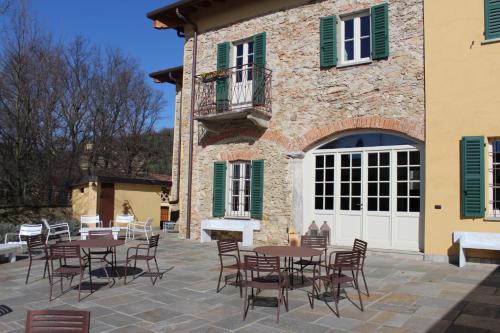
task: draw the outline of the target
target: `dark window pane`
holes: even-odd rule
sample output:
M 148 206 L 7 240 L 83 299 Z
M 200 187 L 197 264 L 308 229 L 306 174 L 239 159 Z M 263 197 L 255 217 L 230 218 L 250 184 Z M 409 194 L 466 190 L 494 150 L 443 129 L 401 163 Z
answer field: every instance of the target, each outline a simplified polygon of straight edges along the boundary
M 364 16 L 360 18 L 361 31 L 360 32 L 362 37 L 365 36 L 369 36 L 370 34 L 370 16 Z
M 327 155 L 326 158 L 326 167 L 334 167 L 334 155 Z
M 334 207 L 334 202 L 333 197 L 326 197 L 325 200 L 325 209 L 330 210 L 332 210 Z
M 350 40 L 352 41 L 347 41 L 343 44 L 345 44 L 345 49 L 344 60 L 346 61 L 353 60 L 354 58 L 354 41 Z
M 236 60 L 236 64 L 237 68 L 242 68 L 243 64 L 243 58 L 239 57 Z
M 233 211 L 238 211 L 238 197 L 233 197 L 232 208 Z
M 380 168 L 380 180 L 383 181 L 388 181 L 389 179 L 389 168 L 387 167 L 383 167 L 385 168 Z
M 341 198 L 340 201 L 340 209 L 343 210 L 349 210 L 349 198 Z
M 240 178 L 240 166 L 239 164 L 235 164 L 234 166 L 233 164 L 233 178 Z
M 413 151 L 409 153 L 410 155 L 410 164 L 415 165 L 420 165 L 420 152 L 416 151 Z
M 380 188 L 380 192 L 379 195 L 382 196 L 389 196 L 389 183 L 380 183 L 379 188 Z
M 368 165 L 371 166 L 377 166 L 378 164 L 378 154 L 376 153 L 370 153 L 368 156 Z
M 316 170 L 316 181 L 323 181 L 324 179 L 324 171 L 322 170 Z
M 377 196 L 377 190 L 378 184 L 376 183 L 368 183 L 368 195 L 371 196 Z
M 324 156 L 320 155 L 319 155 L 317 156 L 316 157 L 316 168 L 323 168 L 324 164 Z
M 361 199 L 358 197 L 355 197 L 351 198 L 351 210 L 356 211 L 360 211 L 361 209 Z
M 323 198 L 321 197 L 316 197 L 315 200 L 315 209 L 323 209 Z
M 350 190 L 349 183 L 342 183 L 341 186 L 341 195 L 344 196 L 348 196 L 350 194 Z
M 361 183 L 353 183 L 351 184 L 352 188 L 352 195 L 355 196 L 360 196 L 361 194 Z
M 377 198 L 368 198 L 368 211 L 377 211 Z
M 244 202 L 244 211 L 249 211 L 250 201 L 250 197 L 246 196 L 248 197 L 245 197 Z
M 415 143 L 413 141 L 398 136 L 387 134 L 375 134 L 356 134 L 345 136 L 341 138 L 331 141 L 325 144 L 317 149 L 333 149 L 342 148 L 365 147 L 386 146 L 407 145 L 411 145 Z M 400 153 L 406 154 L 406 152 L 402 152 Z
M 408 187 L 406 182 L 402 182 L 397 184 L 397 195 L 400 196 L 407 196 L 408 194 Z
M 397 164 L 400 165 L 407 165 L 408 163 L 408 155 L 406 151 L 404 152 L 398 152 L 397 155 Z
M 360 167 L 361 165 L 361 154 L 353 154 L 352 157 L 352 166 L 355 167 Z
M 253 43 L 254 45 L 253 41 L 251 42 L 249 42 L 248 45 L 248 52 L 249 54 L 253 54 Z
M 397 211 L 401 212 L 405 212 L 408 211 L 407 202 L 407 198 L 398 198 L 397 201 Z
M 334 184 L 332 183 L 326 183 L 325 186 L 325 195 L 333 195 L 334 189 Z
M 361 58 L 369 58 L 371 54 L 371 48 L 370 41 L 370 37 L 366 37 L 366 38 L 361 39 Z
M 410 180 L 420 180 L 420 167 L 410 167 Z
M 349 181 L 350 179 L 350 170 L 348 169 L 342 169 L 341 172 L 341 181 Z
M 494 163 L 500 163 L 500 153 L 493 153 L 493 157 Z
M 378 179 L 378 174 L 377 176 L 378 170 L 377 168 L 369 168 L 368 171 L 368 180 L 371 181 L 377 181 Z
M 389 198 L 380 198 L 379 201 L 379 211 L 389 211 Z
M 344 21 L 344 39 L 352 39 L 354 36 L 354 19 L 352 19 Z
M 321 183 L 316 183 L 315 188 L 315 193 L 318 197 L 318 195 L 323 195 L 323 184 Z
M 407 167 L 398 167 L 397 170 L 397 180 L 407 180 L 408 178 L 408 172 Z
M 389 166 L 390 160 L 390 153 L 386 152 L 388 153 L 380 153 L 380 165 L 383 166 Z
M 353 168 L 352 171 L 352 181 L 361 181 L 361 169 L 359 168 Z
M 239 44 L 241 45 L 237 45 L 237 56 L 242 56 L 243 54 L 243 44 Z
M 341 165 L 342 167 L 346 167 L 350 166 L 350 155 L 341 155 Z
M 239 181 L 233 181 L 232 189 L 232 193 L 233 195 L 237 195 L 239 190 Z
M 409 199 L 410 203 L 409 211 L 412 212 L 419 212 L 420 210 L 420 198 L 411 198 Z
M 250 181 L 245 181 L 245 185 L 244 192 L 246 195 L 250 195 Z
M 410 189 L 409 194 L 411 196 L 420 196 L 420 183 L 418 182 L 412 182 L 408 185 L 410 185 Z
M 325 180 L 328 181 L 333 181 L 334 179 L 334 170 L 332 169 L 326 169 L 326 175 Z

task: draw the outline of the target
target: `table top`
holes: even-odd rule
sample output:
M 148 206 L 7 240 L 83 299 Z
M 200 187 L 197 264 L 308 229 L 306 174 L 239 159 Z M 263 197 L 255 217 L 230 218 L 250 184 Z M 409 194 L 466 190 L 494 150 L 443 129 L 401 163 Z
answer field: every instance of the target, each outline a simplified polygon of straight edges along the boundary
M 77 240 L 65 243 L 62 244 L 77 245 L 78 245 L 83 248 L 104 248 L 120 246 L 126 243 L 125 242 L 124 240 L 106 239 L 89 239 L 85 240 Z
M 271 256 L 290 257 L 304 257 L 319 256 L 321 253 L 321 251 L 316 249 L 304 247 L 288 246 L 263 246 L 254 248 L 254 251 L 259 254 L 263 254 Z

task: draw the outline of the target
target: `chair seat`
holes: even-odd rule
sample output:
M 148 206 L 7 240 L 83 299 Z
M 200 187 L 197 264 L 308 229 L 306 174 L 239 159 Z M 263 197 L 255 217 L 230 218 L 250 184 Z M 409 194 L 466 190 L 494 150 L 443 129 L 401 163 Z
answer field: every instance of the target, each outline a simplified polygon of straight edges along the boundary
M 302 260 L 295 261 L 294 264 L 297 264 L 302 266 L 311 265 L 318 265 L 323 262 L 319 260 L 312 260 L 300 259 Z
M 76 274 L 80 274 L 84 269 L 83 267 L 77 266 L 62 266 L 56 269 L 55 268 L 53 275 L 57 275 Z
M 240 270 L 244 270 L 245 268 L 245 264 L 243 263 L 233 263 L 235 264 L 225 265 L 224 264 L 223 268 L 233 269 L 237 269 L 239 268 Z
M 129 260 L 150 260 L 154 259 L 154 256 L 152 255 L 133 255 L 127 258 Z
M 267 282 L 257 281 L 253 280 L 255 281 L 242 281 L 242 285 L 245 287 L 246 286 L 250 288 L 263 289 L 275 289 L 275 290 L 279 288 L 279 283 L 277 282 Z M 283 287 L 286 287 L 286 285 L 287 284 L 283 283 Z
M 316 279 L 319 279 L 323 281 L 327 281 L 331 282 L 335 284 L 342 284 L 352 282 L 354 279 L 350 276 L 349 276 L 342 274 L 338 275 L 340 274 L 335 273 L 335 274 L 324 275 L 316 277 Z

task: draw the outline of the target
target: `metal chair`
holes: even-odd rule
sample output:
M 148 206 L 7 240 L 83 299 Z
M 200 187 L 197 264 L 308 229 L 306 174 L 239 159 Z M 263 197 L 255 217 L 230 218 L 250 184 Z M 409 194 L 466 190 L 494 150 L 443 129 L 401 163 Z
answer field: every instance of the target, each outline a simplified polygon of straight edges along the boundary
M 60 277 L 60 283 L 61 295 L 63 292 L 63 278 L 71 278 L 70 283 L 70 288 L 74 277 L 79 275 L 78 294 L 78 301 L 81 301 L 81 285 L 86 264 L 85 259 L 81 257 L 80 250 L 80 246 L 76 245 L 67 245 L 63 242 L 58 244 L 54 244 L 50 246 L 50 266 L 51 278 L 49 278 L 50 289 L 49 292 L 49 300 L 52 301 L 52 291 L 55 277 Z M 58 261 L 60 266 L 54 270 L 54 261 Z
M 326 269 L 326 274 L 324 275 L 313 276 L 312 291 L 308 295 L 311 308 L 314 308 L 314 301 L 319 295 L 319 282 L 323 282 L 327 291 L 329 286 L 331 290 L 330 294 L 333 299 L 335 306 L 335 310 L 331 309 L 325 298 L 325 303 L 327 304 L 337 317 L 339 317 L 338 303 L 340 298 L 341 285 L 350 284 L 355 288 L 358 294 L 360 306 L 359 307 L 352 301 L 348 297 L 347 293 L 345 293 L 347 299 L 362 311 L 364 311 L 361 295 L 358 283 L 358 272 L 360 264 L 360 258 L 361 256 L 359 251 L 340 251 L 330 253 L 328 265 L 325 265 Z M 335 255 L 334 261 L 332 261 L 332 256 Z M 346 276 L 346 272 L 352 274 Z
M 100 251 L 90 251 L 89 256 L 90 260 L 96 259 L 100 261 L 101 266 L 105 273 L 109 283 L 111 283 L 111 280 L 107 270 L 106 264 L 111 265 L 111 267 L 114 267 L 115 258 L 115 254 L 112 248 L 107 248 L 106 250 Z M 92 229 L 89 232 L 89 240 L 96 239 L 114 239 L 113 237 L 112 230 Z M 108 254 L 112 256 L 111 263 L 107 258 Z M 96 255 L 97 257 L 92 258 Z
M 358 251 L 360 254 L 360 261 L 359 265 L 358 274 L 360 271 L 363 279 L 363 281 L 365 286 L 366 294 L 368 297 L 370 296 L 365 276 L 364 271 L 364 265 L 366 257 L 366 253 L 368 244 L 367 242 L 359 239 L 355 239 L 353 246 L 353 251 Z
M 138 245 L 134 247 L 130 247 L 127 249 L 125 271 L 125 275 L 124 284 L 128 283 L 127 282 L 127 274 L 129 263 L 134 260 L 133 273 L 133 279 L 135 279 L 135 274 L 138 260 L 146 261 L 147 266 L 151 281 L 154 286 L 158 277 L 162 280 L 163 274 L 159 270 L 158 264 L 156 258 L 156 256 L 158 245 L 160 235 L 152 235 L 149 239 L 148 243 L 143 243 Z M 150 266 L 149 261 L 153 260 L 155 264 L 157 272 L 152 272 Z M 130 251 L 135 251 L 135 253 L 130 256 Z M 153 275 L 156 277 L 153 280 Z
M 91 227 L 92 228 L 102 227 L 102 222 L 100 219 L 99 215 L 82 215 L 80 218 L 80 229 L 87 228 Z
M 44 269 L 43 278 L 45 278 L 47 271 L 49 267 L 49 257 L 46 243 L 44 242 L 43 235 L 39 234 L 34 236 L 27 236 L 27 243 L 29 258 L 29 264 L 25 284 L 28 284 L 32 263 L 33 260 L 41 260 L 45 261 Z M 49 279 L 50 277 L 50 271 L 49 273 Z
M 277 323 L 279 323 L 279 317 L 281 304 L 284 304 L 287 312 L 288 312 L 288 272 L 286 266 L 282 269 L 280 265 L 280 257 L 270 257 L 245 255 L 243 268 L 244 272 L 244 279 L 242 283 L 244 287 L 243 306 L 243 320 L 245 320 L 247 315 L 248 310 L 251 304 L 253 310 L 255 302 L 255 294 L 254 289 L 261 290 L 278 290 L 277 301 Z M 248 288 L 251 288 L 251 295 L 248 297 Z M 269 279 L 269 275 L 276 278 Z M 260 277 L 262 273 L 264 275 Z
M 43 218 L 41 219 L 47 229 L 47 232 L 46 243 L 48 243 L 50 236 L 58 236 L 62 235 L 67 234 L 68 236 L 69 241 L 71 241 L 70 229 L 68 223 L 64 223 L 50 224 L 48 223 L 47 219 Z
M 320 257 L 316 260 L 312 257 L 308 259 L 301 258 L 293 263 L 300 265 L 300 269 L 298 270 L 301 274 L 302 284 L 304 284 L 304 269 L 309 266 L 313 266 L 313 270 L 317 270 L 315 269 L 318 268 L 318 274 L 321 275 L 321 264 L 326 263 L 327 251 L 328 243 L 326 237 L 322 236 L 312 236 L 303 235 L 301 238 L 301 247 L 305 247 L 310 248 L 317 249 L 321 251 Z
M 121 231 L 122 230 L 125 230 L 125 239 L 127 240 L 130 236 L 130 234 L 131 228 L 135 219 L 135 216 L 130 214 L 121 214 L 116 216 L 115 220 L 110 222 L 110 226 L 119 227 Z
M 30 310 L 27 312 L 25 333 L 47 333 L 62 332 L 85 333 L 89 333 L 90 323 L 90 311 L 58 310 Z
M 134 221 L 132 224 L 132 238 L 135 239 L 135 234 L 136 232 L 145 234 L 146 238 L 146 239 L 149 243 L 149 240 L 148 233 L 153 233 L 152 226 L 153 218 L 150 217 L 149 216 L 145 222 L 138 221 Z
M 235 285 L 239 285 L 240 291 L 240 298 L 242 295 L 242 287 L 241 283 L 242 277 L 241 270 L 242 272 L 243 267 L 240 255 L 240 251 L 238 241 L 234 240 L 218 240 L 217 243 L 218 250 L 218 254 L 220 261 L 220 271 L 216 293 L 220 292 L 227 284 L 227 281 L 231 275 L 226 275 L 224 278 L 224 286 L 221 288 L 220 286 L 224 269 L 229 269 L 236 270 L 236 278 Z M 235 261 L 230 264 L 225 264 L 223 258 L 225 257 L 234 258 Z
M 15 244 L 24 245 L 28 243 L 23 239 L 28 236 L 33 236 L 42 234 L 42 224 L 22 224 L 19 228 L 19 232 L 17 233 L 6 233 L 5 235 L 5 239 L 4 243 L 7 244 Z M 16 235 L 17 237 L 17 241 L 8 241 L 10 235 Z

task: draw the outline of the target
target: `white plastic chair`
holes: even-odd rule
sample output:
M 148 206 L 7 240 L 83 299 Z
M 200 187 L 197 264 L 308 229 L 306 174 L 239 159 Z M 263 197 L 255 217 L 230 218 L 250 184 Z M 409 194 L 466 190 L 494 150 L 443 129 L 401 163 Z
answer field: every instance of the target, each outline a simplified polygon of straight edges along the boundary
M 125 239 L 128 239 L 130 236 L 130 231 L 135 219 L 135 216 L 130 214 L 121 214 L 116 216 L 115 220 L 109 225 L 113 225 L 115 227 L 119 227 L 121 231 L 122 230 L 126 230 L 126 234 Z
M 149 216 L 145 222 L 137 221 L 133 222 L 132 227 L 132 238 L 135 239 L 135 234 L 136 232 L 145 234 L 147 240 L 149 243 L 149 239 L 148 232 L 153 233 L 152 226 L 153 218 L 150 217 Z
M 27 244 L 27 242 L 22 240 L 22 237 L 33 236 L 38 235 L 42 233 L 42 224 L 22 224 L 19 229 L 19 233 L 6 233 L 4 243 L 7 244 L 16 244 L 23 245 Z M 17 235 L 17 241 L 8 241 L 9 235 Z
M 48 243 L 50 235 L 51 236 L 56 236 L 64 234 L 68 234 L 69 241 L 71 241 L 70 231 L 69 224 L 67 223 L 59 223 L 50 225 L 47 220 L 43 218 L 42 221 L 48 230 L 46 239 L 46 243 Z
M 95 228 L 102 227 L 102 222 L 100 219 L 99 215 L 82 215 L 80 218 L 81 226 L 80 224 L 80 229 L 86 228 L 92 227 L 92 228 L 95 227 Z

